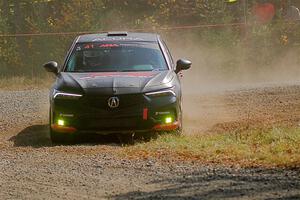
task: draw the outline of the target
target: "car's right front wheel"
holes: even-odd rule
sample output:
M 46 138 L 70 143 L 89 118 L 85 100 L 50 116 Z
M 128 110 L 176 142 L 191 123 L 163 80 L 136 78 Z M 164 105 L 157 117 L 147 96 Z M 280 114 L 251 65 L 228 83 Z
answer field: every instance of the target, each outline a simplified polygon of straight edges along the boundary
M 73 143 L 75 138 L 73 137 L 75 136 L 67 133 L 61 133 L 53 131 L 50 127 L 50 137 L 53 145 L 54 144 L 69 144 Z

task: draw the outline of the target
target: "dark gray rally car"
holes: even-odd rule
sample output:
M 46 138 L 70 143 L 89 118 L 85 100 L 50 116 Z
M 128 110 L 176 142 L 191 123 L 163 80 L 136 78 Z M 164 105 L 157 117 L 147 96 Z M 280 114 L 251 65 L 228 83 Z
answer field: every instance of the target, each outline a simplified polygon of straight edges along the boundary
M 181 131 L 182 127 L 181 92 L 181 87 L 178 73 L 182 70 L 190 69 L 191 61 L 181 59 L 175 64 L 166 45 L 159 35 L 155 34 L 139 33 L 114 32 L 114 33 L 84 35 L 76 38 L 70 49 L 62 66 L 53 61 L 45 64 L 44 69 L 57 75 L 56 81 L 50 93 L 50 134 L 53 142 L 61 142 L 77 134 L 84 134 L 95 133 L 99 134 L 122 133 L 137 133 L 141 132 L 148 133 L 160 131 Z

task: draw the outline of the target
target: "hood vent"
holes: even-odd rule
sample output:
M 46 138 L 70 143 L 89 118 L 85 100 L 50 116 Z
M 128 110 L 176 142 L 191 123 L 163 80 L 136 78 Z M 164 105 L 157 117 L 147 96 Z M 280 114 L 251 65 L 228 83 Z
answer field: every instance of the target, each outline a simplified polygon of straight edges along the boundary
M 119 36 L 126 36 L 129 34 L 126 32 L 108 32 L 107 35 L 108 37 Z

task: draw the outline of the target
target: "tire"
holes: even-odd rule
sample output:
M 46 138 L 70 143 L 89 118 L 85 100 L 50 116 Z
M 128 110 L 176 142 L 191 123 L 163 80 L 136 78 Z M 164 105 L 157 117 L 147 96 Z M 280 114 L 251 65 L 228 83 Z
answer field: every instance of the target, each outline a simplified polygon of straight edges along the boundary
M 124 145 L 133 145 L 134 143 L 134 139 L 132 135 L 133 134 L 119 134 L 118 137 L 119 141 L 122 145 L 126 144 Z
M 182 135 L 183 129 L 183 116 L 182 109 L 182 105 L 180 105 L 180 109 L 179 120 L 179 126 L 177 130 L 174 132 L 178 135 Z
M 178 135 L 182 135 L 183 131 L 182 124 L 181 127 L 179 127 L 176 131 L 177 136 Z
M 153 139 L 157 139 L 158 137 L 158 132 L 153 131 L 149 131 L 149 132 L 140 133 L 139 135 L 142 140 L 143 141 L 148 142 L 152 140 Z
M 59 133 L 51 130 L 51 127 L 50 130 L 50 137 L 53 145 L 54 144 L 73 144 L 75 140 L 74 135 L 63 133 Z

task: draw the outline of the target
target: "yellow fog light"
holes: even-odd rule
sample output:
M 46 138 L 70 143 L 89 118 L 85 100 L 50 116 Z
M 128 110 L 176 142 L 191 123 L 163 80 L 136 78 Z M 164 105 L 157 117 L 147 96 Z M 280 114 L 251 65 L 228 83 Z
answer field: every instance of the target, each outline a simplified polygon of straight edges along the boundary
M 166 117 L 165 119 L 165 123 L 168 124 L 173 122 L 173 121 L 172 117 Z
M 65 125 L 65 121 L 61 119 L 60 118 L 57 122 L 58 125 L 60 126 L 64 126 Z

